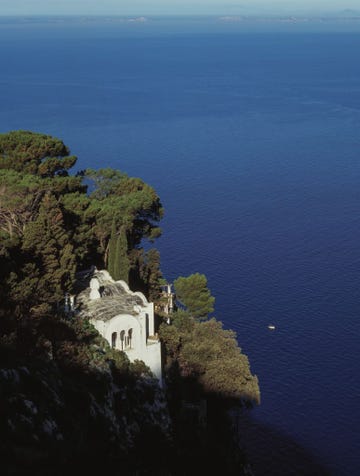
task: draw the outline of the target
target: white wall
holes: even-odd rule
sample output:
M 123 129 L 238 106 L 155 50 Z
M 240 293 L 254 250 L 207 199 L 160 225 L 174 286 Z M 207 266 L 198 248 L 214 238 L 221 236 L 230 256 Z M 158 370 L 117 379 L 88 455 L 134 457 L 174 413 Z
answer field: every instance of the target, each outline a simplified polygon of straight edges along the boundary
M 142 360 L 151 370 L 159 380 L 161 385 L 162 377 L 161 352 L 161 345 L 159 341 L 151 340 L 147 345 L 146 326 L 146 314 L 149 314 L 149 335 L 154 335 L 153 305 L 137 316 L 133 316 L 126 314 L 118 315 L 107 321 L 96 320 L 92 320 L 93 325 L 112 347 L 112 335 L 115 331 L 117 335 L 116 344 L 116 349 L 124 351 L 132 363 L 135 360 Z M 132 337 L 131 348 L 121 348 L 121 344 L 120 335 L 121 331 L 125 331 L 125 335 L 128 335 L 129 329 L 132 329 Z

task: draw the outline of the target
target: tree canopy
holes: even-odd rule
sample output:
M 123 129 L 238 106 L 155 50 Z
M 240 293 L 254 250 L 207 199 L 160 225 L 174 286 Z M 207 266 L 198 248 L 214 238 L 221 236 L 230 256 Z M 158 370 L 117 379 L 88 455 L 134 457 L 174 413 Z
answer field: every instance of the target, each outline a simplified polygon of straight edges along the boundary
M 0 135 L 0 238 L 3 267 L 2 293 L 8 288 L 8 302 L 18 309 L 22 304 L 32 309 L 42 305 L 54 304 L 67 292 L 71 292 L 75 281 L 75 271 L 95 265 L 102 268 L 109 267 L 110 248 L 113 242 L 112 262 L 111 266 L 115 279 L 131 279 L 130 286 L 149 294 L 152 286 L 158 286 L 151 280 L 142 244 L 144 239 L 152 241 L 162 233 L 158 225 L 163 215 L 163 209 L 158 196 L 153 188 L 138 178 L 129 177 L 124 173 L 113 169 L 87 170 L 70 175 L 70 169 L 76 164 L 76 157 L 70 155 L 70 150 L 61 140 L 48 135 L 25 131 L 13 131 Z
M 48 135 L 36 133 L 29 131 L 19 130 L 0 135 L 0 168 L 11 169 L 44 177 L 53 177 L 56 175 L 67 175 L 69 170 L 76 162 L 76 156 L 69 156 L 69 150 L 61 140 Z
M 214 312 L 214 307 L 213 307 L 215 299 L 211 294 L 207 286 L 207 279 L 205 275 L 199 273 L 195 273 L 187 277 L 179 277 L 174 282 L 174 286 L 177 300 L 185 307 L 194 318 L 201 319 L 206 319 L 210 313 Z
M 252 375 L 247 356 L 242 353 L 237 341 L 235 332 L 223 329 L 222 323 L 214 318 L 209 319 L 209 314 L 213 312 L 215 299 L 208 288 L 206 275 L 196 273 L 186 277 L 180 277 L 174 280 L 174 284 L 176 299 L 182 306 L 177 306 L 171 316 L 170 325 L 163 323 L 160 327 L 159 333 L 166 351 L 166 362 L 169 387 L 174 394 L 184 394 L 190 386 L 192 394 L 197 393 L 201 396 L 209 395 L 239 402 L 246 406 L 260 403 L 260 394 L 257 376 Z
M 237 400 L 245 405 L 251 405 L 260 402 L 260 395 L 257 377 L 251 374 L 248 358 L 241 351 L 236 339 L 236 334 L 230 330 L 224 330 L 222 323 L 213 318 L 205 322 L 196 321 L 185 312 L 180 310 L 172 314 L 172 325 L 162 324 L 160 328 L 160 335 L 166 348 L 167 360 L 167 365 L 169 369 L 176 363 L 178 367 L 179 381 L 186 385 L 186 381 L 195 382 L 201 394 L 212 394 L 229 399 Z

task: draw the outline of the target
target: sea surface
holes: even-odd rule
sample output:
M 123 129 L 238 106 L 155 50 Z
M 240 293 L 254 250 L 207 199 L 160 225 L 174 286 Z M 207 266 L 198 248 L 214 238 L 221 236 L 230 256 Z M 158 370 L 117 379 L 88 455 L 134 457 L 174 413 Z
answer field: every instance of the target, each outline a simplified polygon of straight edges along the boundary
M 169 281 L 196 272 L 204 273 L 216 302 L 215 316 L 228 328 L 236 331 L 242 351 L 249 357 L 252 371 L 259 378 L 262 404 L 249 413 L 244 441 L 254 465 L 256 476 L 315 475 L 356 476 L 360 473 L 360 30 L 346 25 L 230 25 L 215 21 L 112 21 L 108 20 L 14 21 L 0 21 L 0 132 L 24 128 L 61 137 L 79 159 L 78 168 L 111 166 L 144 179 L 158 191 L 166 212 L 162 225 L 163 235 L 156 243 L 161 252 L 163 273 Z

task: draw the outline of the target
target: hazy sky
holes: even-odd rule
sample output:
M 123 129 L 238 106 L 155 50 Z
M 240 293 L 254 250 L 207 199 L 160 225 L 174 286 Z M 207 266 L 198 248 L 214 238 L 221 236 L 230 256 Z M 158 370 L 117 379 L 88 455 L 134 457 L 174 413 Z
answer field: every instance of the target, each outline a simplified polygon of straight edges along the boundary
M 0 15 L 59 14 L 116 14 L 120 15 L 163 14 L 222 14 L 280 13 L 322 13 L 355 9 L 360 10 L 360 0 L 355 0 L 0 0 Z

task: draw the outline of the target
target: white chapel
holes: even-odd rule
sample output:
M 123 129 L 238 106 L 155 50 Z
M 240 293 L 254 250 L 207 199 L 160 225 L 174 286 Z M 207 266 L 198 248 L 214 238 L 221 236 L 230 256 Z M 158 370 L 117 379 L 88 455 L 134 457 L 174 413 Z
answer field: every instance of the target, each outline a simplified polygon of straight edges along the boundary
M 86 287 L 76 296 L 75 307 L 80 317 L 86 317 L 107 341 L 111 347 L 125 352 L 131 362 L 135 360 L 142 360 L 159 380 L 162 384 L 162 370 L 161 345 L 154 328 L 154 304 L 147 301 L 146 297 L 140 292 L 132 292 L 125 281 L 114 281 L 107 270 L 98 271 L 95 267 L 91 272 L 83 273 L 82 279 Z

